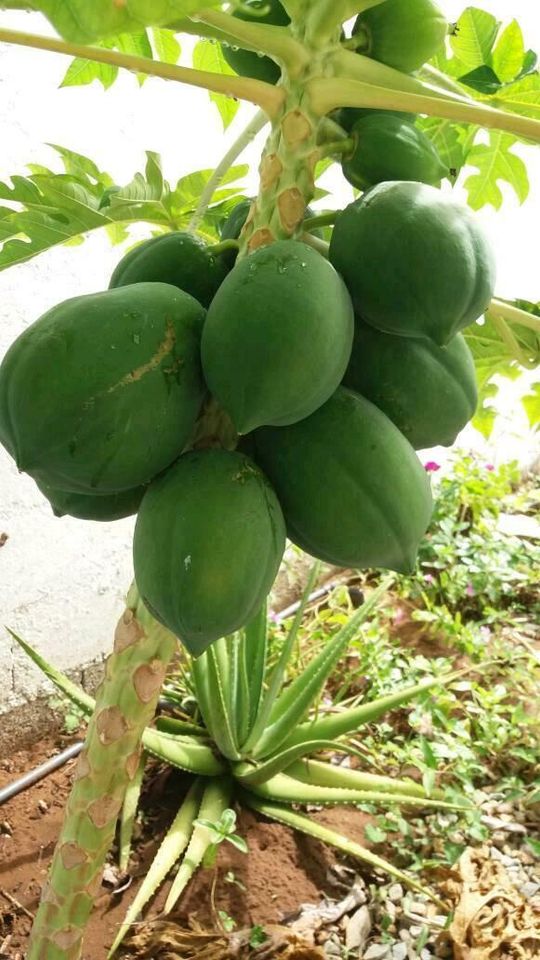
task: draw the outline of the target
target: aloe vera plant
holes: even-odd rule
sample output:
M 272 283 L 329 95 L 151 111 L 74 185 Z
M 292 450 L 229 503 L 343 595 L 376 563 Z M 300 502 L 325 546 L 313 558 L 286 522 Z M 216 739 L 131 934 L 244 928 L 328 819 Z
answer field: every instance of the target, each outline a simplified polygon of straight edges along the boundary
M 143 752 L 195 775 L 191 785 L 130 908 L 111 949 L 113 955 L 133 922 L 178 860 L 180 865 L 166 901 L 165 912 L 171 911 L 214 840 L 207 823 L 218 822 L 233 800 L 318 839 L 387 873 L 416 890 L 431 894 L 415 879 L 361 845 L 290 808 L 292 804 L 355 804 L 364 802 L 453 809 L 439 790 L 428 795 L 424 787 L 408 779 L 397 779 L 348 768 L 314 757 L 327 751 L 356 753 L 346 738 L 391 709 L 413 700 L 423 691 L 457 677 L 453 673 L 404 688 L 382 698 L 355 707 L 315 715 L 312 709 L 334 667 L 392 582 L 392 577 L 383 582 L 308 664 L 302 673 L 287 683 L 287 675 L 305 607 L 318 571 L 314 568 L 276 664 L 270 667 L 266 610 L 262 610 L 243 631 L 218 641 L 196 660 L 186 656 L 185 669 L 197 703 L 200 724 L 162 716 L 142 733 Z M 95 885 L 101 873 L 96 855 L 98 848 L 103 857 L 110 843 L 116 819 L 120 814 L 120 864 L 128 864 L 133 823 L 142 779 L 142 765 L 135 754 L 121 812 L 119 791 L 107 825 L 103 825 L 99 844 L 88 850 Z M 28 644 L 12 634 L 32 658 L 67 696 L 90 713 L 93 700 L 41 659 Z M 71 883 L 71 868 L 63 861 L 61 841 L 51 880 L 60 889 Z M 76 780 L 77 801 L 93 784 L 85 778 Z M 48 902 L 43 906 L 49 923 Z M 71 926 L 74 944 L 76 926 Z M 97 706 L 93 716 L 101 716 Z

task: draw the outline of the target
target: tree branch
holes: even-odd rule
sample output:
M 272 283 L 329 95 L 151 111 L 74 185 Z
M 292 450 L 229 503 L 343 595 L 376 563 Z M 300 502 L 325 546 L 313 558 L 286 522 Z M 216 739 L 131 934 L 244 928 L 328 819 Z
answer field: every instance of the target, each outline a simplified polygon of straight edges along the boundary
M 233 44 L 263 53 L 284 64 L 290 70 L 300 71 L 309 61 L 309 54 L 304 45 L 294 39 L 286 27 L 246 21 L 218 11 L 206 11 L 190 18 L 194 24 L 201 23 L 216 29 L 223 35 L 228 35 L 229 41 Z
M 420 113 L 462 122 L 475 123 L 486 128 L 500 129 L 536 142 L 540 142 L 540 122 L 520 115 L 505 112 L 471 101 L 463 100 L 431 91 L 427 94 L 419 94 L 344 78 L 313 80 L 308 86 L 314 111 L 324 115 L 339 107 L 362 107 Z
M 251 102 L 257 105 L 271 117 L 277 113 L 283 101 L 284 94 L 281 89 L 262 81 L 187 68 L 151 60 L 147 58 L 128 55 L 112 50 L 61 41 L 54 38 L 38 36 L 12 30 L 0 29 L 0 41 L 63 54 L 108 64 L 132 71 L 183 83 Z
M 540 335 L 540 317 L 534 315 L 520 308 L 497 299 L 493 299 L 490 304 L 487 312 L 492 316 L 498 316 L 532 330 Z
M 268 121 L 266 116 L 262 111 L 258 111 L 246 127 L 234 142 L 221 160 L 208 181 L 202 193 L 195 211 L 188 226 L 189 231 L 194 232 L 202 221 L 214 194 L 224 176 L 241 153 L 264 127 Z

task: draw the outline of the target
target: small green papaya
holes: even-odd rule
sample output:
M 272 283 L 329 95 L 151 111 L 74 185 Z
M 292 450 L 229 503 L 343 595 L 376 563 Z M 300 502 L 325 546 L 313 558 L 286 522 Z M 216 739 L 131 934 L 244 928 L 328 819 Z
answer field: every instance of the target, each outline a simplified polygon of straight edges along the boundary
M 176 231 L 155 237 L 141 243 L 128 252 L 117 265 L 111 277 L 109 289 L 141 282 L 158 282 L 170 284 L 177 287 L 190 295 L 207 308 L 229 270 L 222 257 L 214 255 L 211 250 L 202 240 L 187 232 Z
M 284 425 L 306 417 L 327 400 L 341 380 L 350 356 L 354 325 L 352 305 L 344 283 L 327 260 L 305 243 L 287 239 L 261 248 L 236 264 L 220 288 L 209 309 L 204 327 L 201 346 L 203 370 L 209 389 L 231 418 L 238 432 L 244 434 L 264 424 Z
M 440 347 L 430 341 L 384 334 L 357 319 L 351 359 L 343 381 L 346 386 L 370 400 L 394 423 L 415 449 L 424 449 L 438 445 L 451 446 L 462 429 L 473 416 L 477 405 L 476 373 L 473 357 L 463 337 L 459 334 L 445 347 Z
M 269 56 L 262 56 L 257 52 L 245 50 L 241 48 L 222 44 L 222 52 L 227 63 L 237 74 L 273 84 L 277 83 L 281 75 L 281 68 Z M 290 18 L 279 0 L 246 0 L 242 7 L 233 12 L 233 16 L 245 21 L 278 26 L 287 26 L 290 22 Z
M 406 573 L 413 569 L 419 543 L 429 523 L 432 507 L 429 480 L 412 447 L 386 415 L 366 399 L 341 386 L 328 401 L 307 419 L 284 428 L 264 428 L 255 432 L 256 457 L 277 492 L 284 514 L 290 539 L 313 556 L 342 567 L 383 567 Z
M 370 57 L 405 73 L 411 73 L 417 70 L 436 53 L 443 43 L 448 31 L 448 23 L 438 6 L 431 0 L 383 0 L 385 1 L 360 13 L 355 22 L 352 35 L 362 39 L 362 43 L 356 47 L 356 52 Z
M 330 115 L 332 120 L 337 123 L 349 134 L 357 121 L 365 117 L 372 116 L 376 114 L 384 116 L 396 116 L 403 120 L 407 120 L 414 124 L 417 114 L 388 110 L 377 110 L 369 108 L 354 108 L 344 107 L 336 110 Z
M 486 236 L 472 211 L 446 194 L 430 186 L 415 182 L 394 181 L 378 184 L 344 209 L 337 219 L 330 243 L 329 258 L 346 282 L 358 315 L 371 325 L 384 332 L 430 339 L 440 346 L 447 344 L 461 329 L 474 322 L 487 307 L 493 294 L 495 279 L 495 259 Z
M 412 123 L 396 114 L 386 115 L 381 112 L 375 112 L 356 121 L 351 131 L 351 137 L 354 142 L 353 152 L 344 158 L 342 165 L 343 174 L 352 185 L 363 190 L 383 181 L 418 181 L 440 187 L 441 179 L 449 174 L 449 170 L 445 165 L 430 138 Z
M 258 612 L 270 590 L 278 570 L 285 547 L 285 524 L 278 500 L 266 477 L 251 459 L 241 453 L 214 449 L 186 453 L 167 471 L 152 482 L 139 508 L 134 537 L 134 565 L 136 582 L 143 601 L 156 618 L 178 636 L 193 655 L 199 655 L 214 641 L 241 628 Z
M 39 483 L 71 493 L 98 494 L 119 493 L 143 485 L 176 459 L 189 440 L 205 394 L 200 365 L 200 336 L 205 312 L 198 302 L 173 286 L 156 283 L 141 283 L 71 299 L 54 307 L 20 335 L 8 351 L 0 368 L 0 440 L 22 469 Z
M 125 518 L 136 513 L 147 487 L 144 486 L 114 494 L 98 496 L 62 491 L 39 482 L 37 486 L 49 502 L 56 517 L 70 516 L 78 519 L 109 522 Z

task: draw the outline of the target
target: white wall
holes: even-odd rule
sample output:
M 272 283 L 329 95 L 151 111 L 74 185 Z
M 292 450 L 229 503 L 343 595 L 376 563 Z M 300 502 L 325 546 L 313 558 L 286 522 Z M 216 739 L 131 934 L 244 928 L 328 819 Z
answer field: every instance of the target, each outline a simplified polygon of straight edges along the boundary
M 95 82 L 91 87 L 58 89 L 68 61 L 64 58 L 0 44 L 0 179 L 23 173 L 28 162 L 59 165 L 47 142 L 58 143 L 92 157 L 122 185 L 144 166 L 144 149 L 161 152 L 166 176 L 173 182 L 182 174 L 207 166 L 213 166 L 251 112 L 245 107 L 225 138 L 215 108 L 208 108 L 206 93 L 150 78 L 140 90 L 132 76 L 123 76 L 107 94 Z M 18 475 L 11 461 L 0 447 L 0 532 L 9 535 L 0 552 L 0 622 L 20 633 L 61 668 L 89 662 L 110 648 L 113 627 L 131 578 L 131 519 L 112 524 L 89 523 L 66 518 L 57 521 L 30 479 Z M 96 233 L 80 247 L 54 249 L 31 262 L 0 273 L 0 358 L 16 336 L 48 308 L 69 296 L 105 288 L 112 268 L 121 255 L 118 248 L 111 248 L 105 236 Z M 520 208 L 511 196 L 502 215 L 481 214 L 495 242 L 499 260 L 499 295 L 540 299 L 540 283 L 534 239 L 539 205 L 539 180 L 538 176 L 527 208 Z M 6 633 L 0 633 L 0 711 L 30 696 L 40 678 L 13 649 Z M 513 0 L 512 12 L 524 25 L 530 46 L 538 35 L 539 17 L 529 0 Z M 39 17 L 1 12 L 2 25 L 35 32 L 49 32 Z M 347 186 L 334 174 L 331 180 L 338 203 L 350 199 Z M 507 0 L 485 0 L 484 7 L 506 17 Z M 441 4 L 451 19 L 457 16 L 463 5 L 451 0 Z M 261 138 L 245 155 L 255 162 Z M 506 401 L 508 411 L 517 406 L 510 389 Z

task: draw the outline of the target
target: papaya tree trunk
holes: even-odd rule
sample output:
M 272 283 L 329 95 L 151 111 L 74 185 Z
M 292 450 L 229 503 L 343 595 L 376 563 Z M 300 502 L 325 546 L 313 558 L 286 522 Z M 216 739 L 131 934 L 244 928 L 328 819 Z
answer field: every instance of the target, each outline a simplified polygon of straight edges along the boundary
M 81 953 L 83 933 L 101 882 L 105 858 L 114 838 L 115 828 L 127 785 L 136 776 L 139 764 L 143 731 L 153 717 L 166 670 L 176 648 L 176 638 L 149 615 L 133 588 L 128 598 L 128 605 L 116 628 L 113 652 L 107 660 L 104 679 L 97 693 L 95 712 L 89 724 L 84 750 L 80 754 L 75 773 L 75 781 L 67 805 L 64 822 L 31 936 L 27 960 L 78 960 Z

